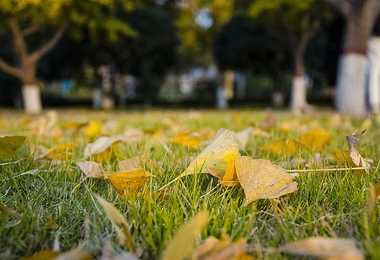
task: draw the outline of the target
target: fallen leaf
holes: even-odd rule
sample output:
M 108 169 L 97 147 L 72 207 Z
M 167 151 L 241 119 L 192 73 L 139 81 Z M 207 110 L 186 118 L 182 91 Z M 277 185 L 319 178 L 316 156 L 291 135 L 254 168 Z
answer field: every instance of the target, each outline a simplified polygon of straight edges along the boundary
M 260 199 L 270 199 L 277 198 L 284 195 L 295 192 L 297 189 L 297 182 L 293 182 L 294 177 L 289 174 L 282 168 L 273 164 L 268 160 L 264 159 L 255 159 L 245 156 L 237 157 L 235 163 L 237 176 L 240 184 L 244 190 L 246 198 L 245 206 L 254 201 Z
M 93 259 L 90 253 L 84 250 L 85 243 L 81 243 L 80 245 L 75 248 L 74 248 L 69 251 L 59 254 L 60 255 L 56 258 L 54 259 L 59 260 L 89 260 Z
M 252 130 L 251 134 L 254 136 L 258 136 L 266 138 L 269 138 L 273 136 L 269 133 L 257 127 L 254 127 Z
M 61 161 L 66 161 L 72 158 L 74 150 L 75 150 L 76 146 L 75 144 L 59 144 L 61 145 L 56 145 L 52 147 L 43 154 L 39 156 L 41 158 L 51 159 Z
M 91 138 L 97 136 L 101 133 L 102 128 L 102 124 L 99 122 L 95 120 L 91 120 L 88 124 L 88 125 L 84 130 L 84 135 L 87 137 Z
M 176 136 L 169 139 L 169 141 L 173 142 L 174 143 L 185 145 L 191 148 L 196 148 L 200 145 L 200 141 L 199 134 L 193 131 L 188 131 L 186 132 L 180 133 L 176 135 Z
M 6 136 L 0 138 L 0 160 L 12 157 L 16 155 L 15 152 L 24 142 L 26 138 L 25 136 Z
M 209 144 L 194 160 L 180 176 L 180 177 L 193 174 L 200 173 L 208 173 L 207 168 L 211 168 L 218 172 L 220 172 L 217 177 L 219 178 L 223 177 L 227 164 L 229 161 L 233 160 L 240 155 L 239 151 L 238 146 L 234 138 L 234 132 L 228 129 L 222 128 L 218 132 L 214 138 Z
M 14 210 L 4 205 L 0 205 L 0 211 L 1 213 L 6 215 L 9 216 L 15 217 L 19 219 L 23 216 L 22 215 L 18 213 Z
M 92 143 L 87 144 L 84 150 L 84 159 L 86 159 L 92 155 L 99 154 L 103 152 L 107 152 L 107 148 L 108 149 L 114 144 L 120 141 L 120 139 L 118 136 L 114 137 L 106 137 L 102 136 L 104 137 L 100 137 L 97 139 Z
M 235 133 L 235 140 L 238 145 L 239 150 L 245 150 L 245 148 L 249 139 L 251 133 L 253 129 L 252 127 L 249 127 L 245 129 Z
M 227 165 L 225 173 L 220 181 L 223 185 L 228 186 L 234 186 L 238 184 L 239 184 L 238 178 L 237 177 L 235 164 L 235 160 L 234 160 L 227 162 Z
M 355 148 L 359 140 L 359 138 L 358 137 L 365 133 L 366 130 L 364 130 L 358 133 L 347 136 L 346 135 L 347 142 L 348 140 L 349 150 L 350 156 L 352 160 L 356 166 L 361 167 L 367 168 L 367 165 L 365 160 L 359 153 Z
M 298 137 L 298 141 L 305 147 L 315 152 L 319 152 L 327 145 L 331 143 L 331 134 L 324 129 L 320 127 L 318 127 L 311 131 L 309 131 L 303 134 Z
M 269 143 L 261 147 L 261 150 L 267 151 L 273 154 L 280 155 L 292 156 L 293 155 L 302 148 L 302 145 L 298 142 L 292 139 L 286 138 L 287 139 L 282 139 L 275 141 Z
M 58 229 L 59 227 L 59 225 L 50 217 L 49 216 L 46 220 L 45 225 L 45 229 L 49 230 L 54 229 Z
M 354 167 L 356 166 L 354 162 L 352 160 L 350 156 L 350 152 L 347 150 L 338 150 L 337 152 L 330 154 L 330 155 L 337 163 L 342 165 L 346 165 L 349 167 Z
M 366 119 L 362 122 L 362 123 L 359 128 L 359 131 L 362 131 L 368 129 L 372 127 L 372 120 L 368 118 Z
M 375 185 L 371 183 L 370 184 L 370 195 L 368 203 L 368 212 L 370 216 L 376 206 L 376 202 L 378 199 L 380 195 L 380 184 Z
M 85 174 L 85 178 L 103 178 L 105 177 L 101 167 L 97 162 L 90 161 L 86 161 L 82 162 L 75 162 L 84 173 Z
M 119 171 L 123 171 L 130 170 L 143 166 L 142 165 L 141 159 L 146 160 L 150 154 L 146 153 L 145 154 L 136 156 L 134 157 L 123 160 L 118 163 L 118 167 Z
M 115 208 L 114 205 L 104 199 L 96 194 L 93 194 L 94 198 L 95 196 L 99 202 L 102 206 L 106 213 L 109 219 L 113 225 L 117 233 L 118 237 L 118 243 L 121 245 L 127 246 L 129 250 L 132 254 L 136 254 L 136 246 L 134 242 L 133 241 L 132 236 L 129 230 L 129 226 L 123 215 L 120 211 Z
M 249 248 L 247 243 L 245 239 L 239 239 L 235 242 L 232 242 L 231 238 L 227 235 L 223 235 L 222 239 L 220 240 L 212 236 L 207 238 L 204 243 L 199 246 L 195 249 L 193 254 L 192 259 L 203 260 L 228 260 L 232 259 L 241 260 L 253 260 L 253 257 L 246 254 Z
M 136 168 L 136 169 L 109 174 L 106 175 L 119 194 L 124 195 L 126 191 L 127 192 L 135 192 L 139 190 L 143 187 L 150 177 L 154 176 L 150 173 L 141 168 Z
M 364 256 L 360 249 L 358 249 L 354 240 L 350 239 L 329 238 L 323 237 L 311 237 L 303 240 L 292 242 L 283 246 L 277 249 L 279 252 L 283 252 L 297 254 L 306 255 L 328 259 L 333 260 L 363 260 Z
M 59 252 L 54 251 L 50 249 L 46 249 L 46 250 L 41 251 L 34 254 L 30 256 L 20 258 L 20 260 L 56 260 L 59 255 Z
M 176 232 L 172 239 L 169 243 L 166 249 L 162 258 L 164 260 L 181 260 L 185 258 L 190 256 L 194 247 L 194 242 L 201 232 L 203 228 L 206 224 L 208 220 L 209 214 L 205 211 L 200 212 L 192 219 Z

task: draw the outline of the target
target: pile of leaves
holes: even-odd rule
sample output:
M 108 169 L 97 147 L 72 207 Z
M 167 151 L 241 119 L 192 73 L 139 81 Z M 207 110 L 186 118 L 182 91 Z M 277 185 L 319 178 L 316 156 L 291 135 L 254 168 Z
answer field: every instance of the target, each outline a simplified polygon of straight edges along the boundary
M 52 111 L 38 118 L 1 119 L 0 140 L 1 198 L 0 202 L 1 258 L 26 256 L 24 259 L 149 259 L 153 258 L 172 259 L 241 259 L 281 258 L 295 254 L 331 259 L 363 259 L 366 255 L 372 257 L 379 256 L 380 229 L 378 223 L 380 212 L 377 200 L 380 194 L 377 151 L 367 152 L 371 157 L 361 155 L 361 139 L 370 144 L 366 136 L 378 137 L 376 120 L 366 119 L 359 122 L 337 115 L 316 116 L 315 118 L 279 116 L 269 110 L 265 113 L 244 111 L 217 112 L 157 112 L 137 113 L 122 116 L 102 114 L 102 118 L 70 116 Z

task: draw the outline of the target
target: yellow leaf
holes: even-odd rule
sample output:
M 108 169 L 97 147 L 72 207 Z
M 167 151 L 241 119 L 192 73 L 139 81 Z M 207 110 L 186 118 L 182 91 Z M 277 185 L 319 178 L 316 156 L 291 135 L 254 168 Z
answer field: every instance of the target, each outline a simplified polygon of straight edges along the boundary
M 352 160 L 350 156 L 350 154 L 348 150 L 340 150 L 336 152 L 329 155 L 337 162 L 337 163 L 342 165 L 346 165 L 349 167 L 354 167 L 356 166 L 354 162 Z
M 313 151 L 318 152 L 322 150 L 325 146 L 331 143 L 331 134 L 324 129 L 320 127 L 317 128 L 311 131 L 305 133 L 298 137 L 299 142 L 304 146 L 309 149 Z
M 224 175 L 220 181 L 220 182 L 226 186 L 234 186 L 238 184 L 239 183 L 238 180 L 236 172 L 235 161 L 237 160 L 231 160 L 233 161 L 229 161 L 227 164 L 226 170 Z
M 107 155 L 108 157 L 110 152 L 109 148 L 114 144 L 122 140 L 120 138 L 119 136 L 113 137 L 106 137 L 104 136 L 97 139 L 92 143 L 86 145 L 84 152 L 84 159 L 86 159 L 92 155 L 99 154 L 103 152 L 105 152 L 106 153 L 102 155 L 101 154 L 99 159 L 107 159 Z M 103 160 L 99 160 L 97 161 L 101 161 Z
M 258 136 L 268 138 L 272 137 L 273 136 L 269 133 L 257 127 L 254 127 L 252 130 L 251 134 L 254 136 Z
M 86 161 L 84 162 L 78 162 L 76 163 L 79 167 L 85 174 L 85 178 L 104 178 L 104 174 L 101 167 L 98 163 L 90 161 Z
M 186 132 L 180 133 L 174 137 L 173 137 L 169 139 L 170 141 L 178 144 L 182 144 L 192 148 L 196 148 L 199 146 L 200 142 L 199 135 L 198 135 L 193 131 L 188 131 Z
M 207 167 L 211 168 L 217 171 L 220 171 L 224 173 L 228 162 L 233 160 L 240 155 L 237 144 L 234 138 L 234 132 L 230 130 L 224 128 L 220 129 L 214 138 L 210 143 L 194 160 L 188 167 L 180 176 L 184 176 L 193 174 L 198 173 L 207 173 Z
M 302 145 L 298 142 L 292 139 L 286 138 L 287 139 L 282 139 L 275 141 L 269 143 L 261 147 L 262 150 L 267 151 L 273 154 L 280 155 L 292 156 L 293 155 L 302 148 Z
M 199 236 L 203 228 L 206 224 L 208 220 L 209 215 L 207 211 L 202 211 L 197 214 L 193 219 L 188 222 L 181 228 L 177 231 L 172 239 L 169 243 L 166 249 L 162 258 L 164 260 L 181 260 L 185 258 L 190 256 L 194 247 L 194 243 L 195 239 Z
M 292 242 L 283 246 L 278 249 L 279 252 L 284 252 L 296 254 L 307 255 L 326 259 L 335 260 L 364 260 L 364 256 L 360 249 L 358 249 L 354 240 L 350 239 L 329 238 L 323 237 L 312 237 L 302 240 Z
M 61 145 L 56 145 L 49 149 L 42 157 L 44 158 L 62 161 L 71 159 L 73 155 L 74 149 L 75 151 L 76 145 L 74 144 L 59 144 Z
M 380 195 L 380 184 L 375 185 L 371 183 L 370 184 L 370 195 L 368 203 L 368 211 L 369 215 L 370 215 L 376 206 L 376 202 Z
M 91 138 L 97 136 L 101 133 L 102 128 L 102 124 L 100 122 L 93 120 L 91 120 L 88 124 L 87 128 L 84 131 L 84 135 L 87 137 Z
M 107 176 L 108 178 L 119 194 L 124 195 L 126 191 L 127 192 L 135 192 L 139 190 L 143 187 L 150 177 L 154 176 L 150 173 L 141 168 L 137 168 L 135 169 L 126 171 L 122 171 L 117 173 L 108 174 Z
M 237 158 L 235 163 L 236 171 L 240 184 L 244 190 L 246 198 L 245 205 L 247 205 L 254 200 L 263 199 L 270 199 L 277 198 L 284 195 L 295 192 L 297 189 L 297 182 L 293 182 L 294 176 L 289 174 L 282 168 L 273 164 L 268 160 L 262 159 L 257 159 L 255 160 L 246 156 L 242 156 Z
M 136 254 L 136 248 L 135 244 L 132 239 L 132 236 L 129 230 L 129 226 L 123 215 L 120 211 L 115 208 L 113 204 L 110 203 L 96 194 L 93 194 L 97 199 L 102 206 L 106 213 L 109 219 L 112 223 L 117 233 L 118 237 L 118 241 L 120 245 L 124 245 L 128 247 L 129 251 L 133 254 Z
M 372 124 L 372 120 L 368 118 L 364 120 L 359 128 L 359 131 L 363 131 L 363 130 L 371 128 Z
M 46 249 L 48 250 L 45 250 L 38 252 L 31 256 L 25 257 L 20 258 L 20 260 L 55 260 L 59 256 L 59 252 L 53 251 L 50 249 Z
M 6 136 L 0 138 L 0 160 L 6 158 L 12 157 L 16 155 L 15 152 L 24 142 L 26 137 L 24 136 Z

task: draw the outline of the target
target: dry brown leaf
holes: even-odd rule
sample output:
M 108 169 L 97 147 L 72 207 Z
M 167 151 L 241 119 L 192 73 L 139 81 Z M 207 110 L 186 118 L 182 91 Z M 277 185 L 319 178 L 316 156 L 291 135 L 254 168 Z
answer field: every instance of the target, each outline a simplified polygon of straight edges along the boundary
M 136 169 L 109 174 L 107 174 L 107 177 L 115 188 L 118 193 L 122 195 L 126 195 L 126 192 L 136 192 L 142 188 L 148 180 L 149 178 L 153 176 L 151 173 L 145 171 L 144 169 L 140 168 L 136 168 Z
M 322 150 L 326 145 L 330 144 L 332 139 L 331 134 L 324 129 L 320 127 L 319 127 L 307 132 L 303 134 L 298 137 L 299 142 L 305 147 L 313 151 L 318 152 Z
M 375 185 L 371 183 L 370 184 L 370 195 L 368 203 L 368 211 L 369 215 L 371 215 L 376 206 L 376 203 L 378 199 L 380 196 L 380 184 Z
M 0 212 L 3 214 L 10 216 L 15 217 L 19 219 L 23 216 L 22 215 L 18 213 L 14 210 L 4 205 L 0 205 Z
M 297 189 L 297 182 L 293 182 L 294 176 L 289 174 L 282 168 L 273 164 L 268 160 L 264 159 L 257 159 L 255 160 L 246 156 L 237 157 L 235 163 L 236 171 L 240 184 L 244 190 L 246 198 L 245 205 L 247 205 L 253 201 L 260 199 L 270 199 L 277 198 L 284 195 L 295 192 Z
M 296 254 L 307 255 L 311 256 L 316 257 L 333 260 L 363 260 L 364 258 L 363 254 L 360 249 L 358 249 L 354 240 L 350 239 L 329 238 L 323 237 L 311 237 L 303 240 L 292 242 L 283 246 L 277 249 L 280 252 L 284 252 Z
M 172 239 L 169 243 L 166 249 L 162 258 L 164 260 L 181 260 L 185 258 L 190 256 L 194 247 L 194 242 L 201 232 L 203 228 L 206 224 L 208 220 L 209 215 L 207 211 L 203 211 L 198 213 L 195 217 L 188 222 L 176 232 Z
M 129 230 L 129 226 L 123 215 L 120 211 L 115 208 L 114 205 L 107 201 L 101 197 L 95 194 L 93 194 L 97 199 L 102 206 L 113 225 L 117 233 L 118 237 L 118 243 L 121 245 L 127 246 L 129 250 L 132 254 L 136 254 L 136 246 L 132 239 L 132 236 Z
M 361 167 L 367 168 L 367 164 L 365 160 L 359 153 L 355 148 L 359 140 L 359 138 L 358 137 L 365 133 L 366 130 L 364 130 L 358 133 L 347 136 L 346 135 L 347 142 L 348 140 L 349 150 L 350 156 L 352 160 L 356 166 Z
M 149 156 L 148 152 L 144 154 L 140 155 L 120 161 L 118 164 L 118 168 L 120 172 L 121 171 L 131 170 L 142 166 L 142 164 L 141 160 L 146 160 Z
M 58 229 L 59 227 L 59 225 L 50 217 L 49 216 L 46 220 L 45 225 L 45 229 L 49 230 L 54 229 Z
M 84 173 L 85 174 L 85 178 L 105 178 L 101 165 L 96 162 L 90 161 L 85 161 L 83 162 L 75 162 Z

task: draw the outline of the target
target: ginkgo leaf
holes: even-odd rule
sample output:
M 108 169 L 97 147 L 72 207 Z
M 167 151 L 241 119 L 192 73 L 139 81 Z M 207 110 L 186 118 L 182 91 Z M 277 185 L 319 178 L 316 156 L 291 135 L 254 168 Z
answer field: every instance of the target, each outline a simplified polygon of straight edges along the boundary
M 235 133 L 235 140 L 238 145 L 239 150 L 245 150 L 245 148 L 249 139 L 251 133 L 253 129 L 252 127 L 249 127 L 245 129 Z
M 83 162 L 76 162 L 76 163 L 79 167 L 85 174 L 85 178 L 103 178 L 105 177 L 101 167 L 97 162 L 89 161 L 85 161 Z
M 148 158 L 149 154 L 147 153 L 144 154 L 123 160 L 118 163 L 118 167 L 119 171 L 123 171 L 130 170 L 143 166 L 140 164 L 142 164 L 141 160 L 143 159 L 144 160 Z
M 207 173 L 207 168 L 209 167 L 215 170 L 220 170 L 224 172 L 229 161 L 233 160 L 240 155 L 237 144 L 234 138 L 235 133 L 233 131 L 223 128 L 218 131 L 218 132 L 214 138 L 205 149 L 201 152 L 181 175 L 182 176 L 190 175 L 196 173 Z
M 376 202 L 380 196 L 380 184 L 375 185 L 371 183 L 370 184 L 370 195 L 368 203 L 368 212 L 370 216 L 372 212 L 376 206 Z
M 278 248 L 278 252 L 283 252 L 297 254 L 306 255 L 328 259 L 341 260 L 364 260 L 364 256 L 360 249 L 358 249 L 354 240 L 350 239 L 331 238 L 323 237 L 311 237 L 303 240 L 295 241 Z
M 95 120 L 91 120 L 88 124 L 88 125 L 84 131 L 84 135 L 87 137 L 91 138 L 97 136 L 101 133 L 102 128 L 102 124 L 99 122 Z
M 45 225 L 45 229 L 49 230 L 54 229 L 58 229 L 59 227 L 59 225 L 50 217 L 49 216 L 46 220 Z
M 124 195 L 126 191 L 127 192 L 135 192 L 139 190 L 143 187 L 150 177 L 154 176 L 150 173 L 141 168 L 137 168 L 135 169 L 126 171 L 122 171 L 117 173 L 107 174 L 107 177 L 115 188 L 118 193 L 122 195 Z
M 25 136 L 6 136 L 0 138 L 0 160 L 7 158 L 12 157 L 16 155 L 15 152 L 24 142 L 26 138 Z
M 339 150 L 336 152 L 329 155 L 339 164 L 346 165 L 349 167 L 355 167 L 356 165 L 352 160 L 350 156 L 350 152 L 347 150 Z
M 273 136 L 269 133 L 257 127 L 254 127 L 251 132 L 251 133 L 253 136 L 257 136 L 267 138 L 269 138 Z
M 224 175 L 220 181 L 223 185 L 228 186 L 234 186 L 238 184 L 239 182 L 237 177 L 235 164 L 235 160 L 231 160 L 233 161 L 229 161 L 227 164 L 226 170 Z
M 282 139 L 275 141 L 271 142 L 261 147 L 262 150 L 267 151 L 273 154 L 280 155 L 284 155 L 291 156 L 293 155 L 302 148 L 302 145 L 298 142 L 294 140 L 289 138 L 284 138 L 286 139 Z
M 136 246 L 134 242 L 133 241 L 132 236 L 129 229 L 129 226 L 123 215 L 120 211 L 116 209 L 114 205 L 104 199 L 96 194 L 93 194 L 97 199 L 102 206 L 106 213 L 109 219 L 113 225 L 117 233 L 118 237 L 118 241 L 120 245 L 124 245 L 128 247 L 129 251 L 133 254 L 136 254 Z
M 104 152 L 111 147 L 115 143 L 120 141 L 120 139 L 118 136 L 114 137 L 108 137 L 102 136 L 104 137 L 100 137 L 97 139 L 92 143 L 87 144 L 84 151 L 84 159 L 86 159 L 92 155 L 98 154 L 102 152 Z
M 362 123 L 359 128 L 359 131 L 362 131 L 368 129 L 372 127 L 372 120 L 368 118 L 366 119 L 362 122 Z
M 318 127 L 311 131 L 309 131 L 303 134 L 298 137 L 299 142 L 305 147 L 313 151 L 318 152 L 322 150 L 325 146 L 331 143 L 331 138 L 332 140 L 331 134 L 324 129 L 320 127 Z
M 167 184 L 160 188 L 160 190 L 164 188 L 180 178 L 188 175 L 200 173 L 205 173 L 209 172 L 216 177 L 221 178 L 224 176 L 228 162 L 233 160 L 240 155 L 239 151 L 238 146 L 234 138 L 235 133 L 233 131 L 223 128 L 218 131 L 218 132 L 214 138 L 206 147 L 190 164 L 179 176 Z
M 264 159 L 255 159 L 245 156 L 240 157 L 236 158 L 235 164 L 237 176 L 240 184 L 244 190 L 246 198 L 245 205 L 247 205 L 253 201 L 260 199 L 270 199 L 277 198 L 284 195 L 295 192 L 297 189 L 297 182 L 293 182 L 294 176 L 289 174 L 282 168 L 273 164 L 268 160 Z
M 240 259 L 249 260 L 249 259 L 253 260 L 253 257 L 246 254 L 249 248 L 247 243 L 245 239 L 239 239 L 235 242 L 232 242 L 231 238 L 227 235 L 223 235 L 222 239 L 220 240 L 212 236 L 208 237 L 205 241 L 194 250 L 192 257 L 192 259 L 203 260 L 221 260 Z
M 43 158 L 57 160 L 62 161 L 71 159 L 73 155 L 74 149 L 75 151 L 76 145 L 74 144 L 59 144 L 61 145 L 56 145 L 52 147 L 43 154 L 39 156 L 41 157 L 39 158 Z
M 59 252 L 51 250 L 52 249 L 47 249 L 42 251 L 41 251 L 34 254 L 30 256 L 20 258 L 20 260 L 55 260 L 59 256 Z
M 162 258 L 164 260 L 181 260 L 186 258 L 190 256 L 194 247 L 194 243 L 196 239 L 200 234 L 203 228 L 206 224 L 208 220 L 209 214 L 205 211 L 200 212 L 192 219 L 176 232 L 172 239 L 169 243 L 166 249 Z
M 176 135 L 176 136 L 169 139 L 172 142 L 179 144 L 185 145 L 192 148 L 196 148 L 200 145 L 200 141 L 199 134 L 193 131 L 189 131 L 181 133 L 180 133 Z

